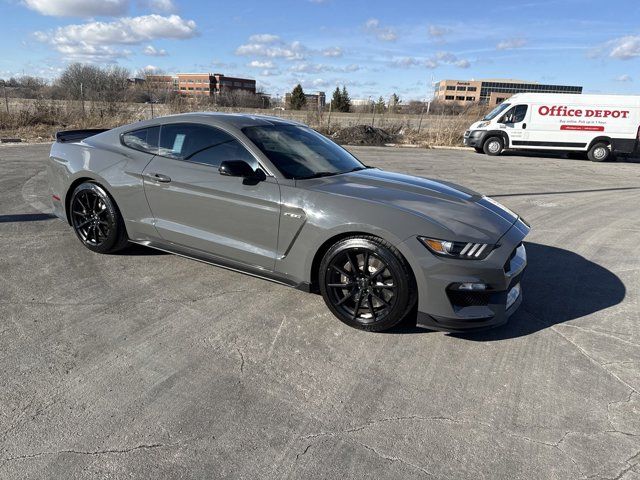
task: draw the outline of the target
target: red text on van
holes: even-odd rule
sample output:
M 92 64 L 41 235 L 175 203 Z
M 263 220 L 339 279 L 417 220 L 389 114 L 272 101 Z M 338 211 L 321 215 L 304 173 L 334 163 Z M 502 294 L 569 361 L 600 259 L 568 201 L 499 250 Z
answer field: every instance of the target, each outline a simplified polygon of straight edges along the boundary
M 538 113 L 543 116 L 577 117 L 615 118 L 628 118 L 629 111 L 627 110 L 588 109 L 577 109 L 564 106 L 560 106 L 556 105 L 550 106 L 543 105 L 538 108 Z

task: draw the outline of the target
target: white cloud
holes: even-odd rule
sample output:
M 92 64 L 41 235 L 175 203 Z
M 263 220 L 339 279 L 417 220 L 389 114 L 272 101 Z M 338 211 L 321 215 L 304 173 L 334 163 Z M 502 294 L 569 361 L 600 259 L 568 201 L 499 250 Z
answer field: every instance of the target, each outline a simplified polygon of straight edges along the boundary
M 249 63 L 248 66 L 252 68 L 257 68 L 270 69 L 274 68 L 274 65 L 272 61 L 264 61 L 254 60 Z
M 328 57 L 341 57 L 343 54 L 343 49 L 340 47 L 328 47 L 326 48 L 321 50 L 320 52 L 323 56 Z
M 67 25 L 48 32 L 35 32 L 36 38 L 41 41 L 46 41 L 57 47 L 63 45 L 77 45 L 81 44 L 96 45 L 135 44 L 154 39 L 163 38 L 183 39 L 192 37 L 196 35 L 196 23 L 191 20 L 184 20 L 179 15 L 162 16 L 153 14 L 144 16 L 123 18 L 112 22 L 90 22 L 85 24 Z
M 177 9 L 175 5 L 172 0 L 145 0 L 144 4 L 154 11 L 165 13 L 171 13 L 176 12 Z
M 428 28 L 428 35 L 433 38 L 440 38 L 451 32 L 451 28 L 435 25 L 429 25 Z
M 323 64 L 318 64 L 307 62 L 302 62 L 291 66 L 289 69 L 291 72 L 300 73 L 310 73 L 333 72 L 342 72 L 344 73 L 357 71 L 361 69 L 361 66 L 356 64 L 351 64 L 344 66 L 339 66 Z
M 632 82 L 633 80 L 633 78 L 628 74 L 624 74 L 615 78 L 616 81 L 621 82 Z
M 371 18 L 365 22 L 364 27 L 366 31 L 376 36 L 379 40 L 386 41 L 395 41 L 397 37 L 396 31 L 389 27 L 384 27 L 380 25 L 380 21 L 375 18 Z
M 152 45 L 147 45 L 143 50 L 143 54 L 150 56 L 167 56 L 168 52 L 164 49 L 157 49 Z
M 160 68 L 156 66 L 152 65 L 147 65 L 141 70 L 146 73 L 152 74 L 160 70 Z
M 55 16 L 89 17 L 98 16 L 116 16 L 125 14 L 129 7 L 129 0 L 23 0 L 27 7 L 44 15 Z
M 75 45 L 60 45 L 55 48 L 60 53 L 67 59 L 71 61 L 90 62 L 112 63 L 116 62 L 118 58 L 124 58 L 130 56 L 132 52 L 126 49 L 116 49 L 110 46 L 80 44 Z
M 442 65 L 450 65 L 465 69 L 470 67 L 471 64 L 469 60 L 460 58 L 456 55 L 450 52 L 437 52 L 436 54 L 426 58 L 421 59 L 419 58 L 408 56 L 394 58 L 391 62 L 392 66 L 403 68 L 409 68 L 421 66 L 430 69 L 434 69 Z
M 35 38 L 50 45 L 67 59 L 92 61 L 102 59 L 113 59 L 130 55 L 131 51 L 114 48 L 115 45 L 132 45 L 159 38 L 184 39 L 197 35 L 195 22 L 191 20 L 185 20 L 177 15 L 163 16 L 154 14 L 137 17 L 125 17 L 112 22 L 92 22 L 81 24 L 63 26 L 51 31 L 40 31 L 34 33 Z M 163 50 L 156 50 L 152 47 L 156 54 L 162 55 Z
M 280 39 L 280 37 L 276 35 L 270 34 L 256 34 L 249 37 L 249 42 L 254 43 L 262 43 L 266 44 L 278 42 Z
M 610 57 L 618 59 L 626 60 L 640 56 L 640 35 L 630 35 L 615 39 L 607 43 L 610 49 L 609 54 Z
M 280 72 L 276 69 L 264 69 L 266 70 L 262 70 L 260 74 L 262 76 L 275 76 L 280 75 Z
M 397 67 L 406 68 L 419 65 L 420 61 L 413 57 L 404 56 L 406 57 L 401 57 L 395 58 L 392 60 L 392 64 Z
M 271 58 L 283 58 L 287 60 L 302 60 L 305 56 L 306 49 L 300 42 L 296 41 L 289 43 L 284 43 L 278 36 L 267 34 L 261 34 L 259 35 L 254 35 L 249 38 L 249 43 L 241 45 L 236 49 L 235 54 L 242 56 L 253 56 Z
M 523 38 L 510 38 L 512 39 L 507 39 L 498 43 L 496 47 L 499 50 L 507 50 L 521 48 L 527 44 L 527 40 Z

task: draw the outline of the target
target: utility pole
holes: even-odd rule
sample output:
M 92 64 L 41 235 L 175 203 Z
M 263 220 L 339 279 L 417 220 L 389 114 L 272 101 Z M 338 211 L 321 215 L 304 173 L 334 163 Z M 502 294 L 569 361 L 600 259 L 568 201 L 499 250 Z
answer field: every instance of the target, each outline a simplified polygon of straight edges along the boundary
M 3 82 L 4 99 L 5 99 L 6 112 L 9 113 L 9 109 L 8 98 L 6 88 L 6 84 L 7 83 Z
M 372 120 L 371 124 L 372 128 L 374 126 L 375 118 L 375 105 L 373 101 L 371 96 L 370 95 L 369 100 L 372 106 Z
M 417 132 L 420 133 L 422 123 L 424 114 L 425 112 L 425 108 L 423 104 L 423 108 L 422 108 L 418 127 Z
M 83 84 L 81 81 L 80 86 L 80 92 L 81 100 L 82 112 L 83 118 L 85 115 L 85 110 L 84 99 L 83 88 Z

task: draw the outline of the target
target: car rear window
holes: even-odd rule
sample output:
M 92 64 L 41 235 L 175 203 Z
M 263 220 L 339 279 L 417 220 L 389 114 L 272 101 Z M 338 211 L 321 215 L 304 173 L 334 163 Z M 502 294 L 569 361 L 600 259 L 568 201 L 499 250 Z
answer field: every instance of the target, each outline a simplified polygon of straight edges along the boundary
M 158 150 L 158 142 L 160 127 L 158 126 L 154 126 L 125 133 L 122 137 L 122 143 L 126 146 L 130 148 L 152 154 L 156 154 Z

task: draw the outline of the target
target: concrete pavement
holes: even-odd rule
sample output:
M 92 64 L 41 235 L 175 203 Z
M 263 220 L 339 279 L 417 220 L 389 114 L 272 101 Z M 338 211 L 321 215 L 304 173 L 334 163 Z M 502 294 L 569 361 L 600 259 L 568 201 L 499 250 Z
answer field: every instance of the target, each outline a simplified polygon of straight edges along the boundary
M 384 334 L 364 333 L 343 325 L 329 313 L 320 297 L 189 260 L 136 247 L 120 255 L 97 255 L 82 247 L 68 225 L 49 217 L 44 168 L 49 146 L 0 146 L 0 478 L 397 478 L 515 479 L 640 478 L 640 313 L 640 163 L 595 163 L 559 158 L 509 155 L 497 158 L 460 151 L 360 147 L 352 150 L 366 163 L 395 171 L 449 180 L 488 194 L 524 216 L 534 229 L 528 238 L 529 268 L 523 283 L 524 303 L 507 326 L 474 335 L 450 335 L 407 328 Z

